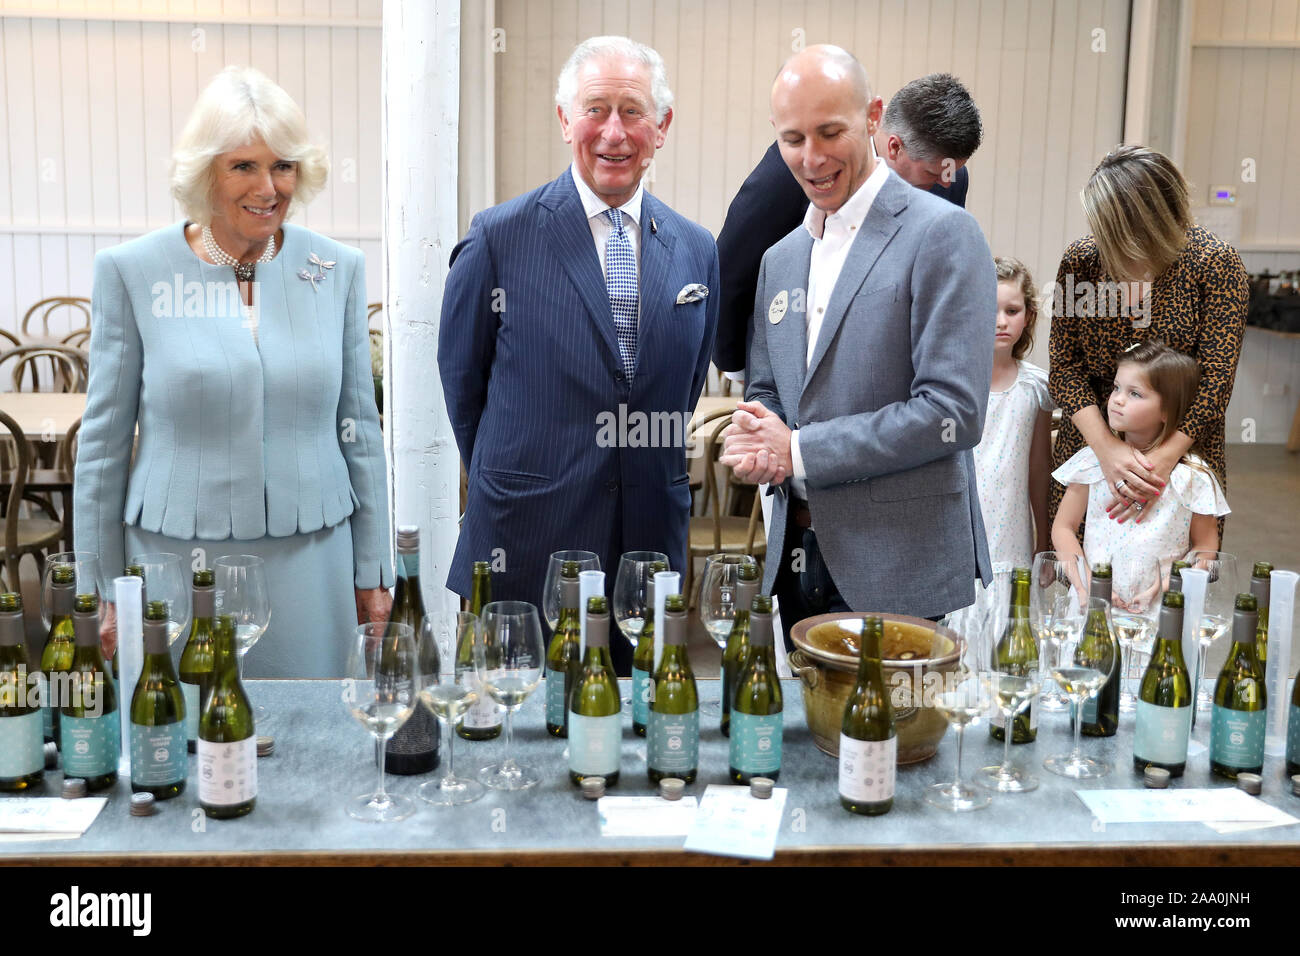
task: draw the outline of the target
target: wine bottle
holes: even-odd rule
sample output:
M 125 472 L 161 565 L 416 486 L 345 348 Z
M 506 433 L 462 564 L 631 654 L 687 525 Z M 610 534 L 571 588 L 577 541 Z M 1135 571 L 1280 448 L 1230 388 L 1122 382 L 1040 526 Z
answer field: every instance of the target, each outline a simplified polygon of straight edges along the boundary
M 1233 617 L 1232 644 L 1215 685 L 1211 727 L 1210 764 L 1212 773 L 1233 780 L 1242 772 L 1258 773 L 1262 772 L 1267 718 L 1267 693 L 1262 669 L 1256 653 L 1257 602 L 1253 594 L 1237 594 Z
M 477 701 L 466 712 L 462 722 L 457 728 L 458 735 L 465 740 L 479 741 L 498 738 L 502 731 L 502 716 L 495 701 L 478 683 L 474 675 L 471 634 L 467 631 L 462 637 L 457 649 L 456 670 L 458 681 L 463 672 L 468 671 L 477 692 Z M 481 615 L 483 608 L 492 601 L 490 564 L 485 561 L 474 562 L 470 606 L 471 613 Z
M 1135 726 L 1134 767 L 1141 774 L 1149 765 L 1165 769 L 1174 777 L 1182 776 L 1185 769 L 1194 703 L 1190 676 L 1182 652 L 1184 598 L 1180 592 L 1170 590 L 1163 595 L 1156 639 L 1149 664 L 1140 681 Z
M 1292 691 L 1290 711 L 1288 717 L 1288 727 L 1286 757 L 1286 774 L 1291 777 L 1300 773 L 1300 672 L 1298 670 Z
M 575 678 L 569 704 L 569 774 L 571 782 L 578 786 L 588 776 L 603 776 L 607 787 L 613 787 L 619 779 L 621 750 L 621 697 L 608 646 L 609 615 L 606 598 L 592 595 L 588 600 L 586 612 L 586 649 L 581 666 Z
M 560 613 L 556 629 L 548 649 L 546 672 L 546 728 L 552 737 L 568 738 L 568 699 L 577 669 L 581 662 L 580 629 L 580 593 L 579 564 L 575 561 L 564 561 L 561 566 L 560 587 Z
M 880 617 L 866 617 L 862 632 L 860 658 L 856 683 L 848 698 L 842 722 L 839 751 L 839 792 L 841 805 L 850 812 L 867 815 L 885 814 L 892 808 L 896 781 L 897 739 L 892 709 L 883 675 L 881 659 L 882 623 Z
M 1254 563 L 1249 592 L 1256 597 L 1258 610 L 1258 622 L 1256 642 L 1257 654 L 1261 666 L 1267 674 L 1267 657 L 1270 593 L 1270 577 L 1274 567 L 1271 563 L 1262 561 Z
M 1038 646 L 1030 624 L 1029 607 L 1031 572 L 1029 568 L 1015 568 L 1012 572 L 1010 603 L 1007 623 L 995 649 L 997 667 L 1002 671 L 1017 677 L 1028 677 L 1038 670 L 1039 658 Z M 1038 696 L 1034 695 L 1029 707 L 1013 718 L 1012 744 L 1028 743 L 1036 740 Z M 990 721 L 990 736 L 997 741 L 1005 741 L 1004 718 L 1000 709 L 995 709 Z
M 1087 699 L 1082 706 L 1082 735 L 1098 737 L 1114 736 L 1118 728 L 1118 706 L 1120 693 L 1120 671 L 1117 658 L 1118 646 L 1110 626 L 1107 610 L 1095 609 L 1089 612 L 1082 637 L 1074 652 L 1074 663 L 1078 666 L 1093 668 L 1109 675 L 1098 694 Z M 1105 600 L 1109 608 L 1112 591 L 1111 564 L 1097 563 L 1092 570 L 1090 597 Z
M 61 753 L 64 776 L 84 779 L 89 792 L 104 789 L 116 783 L 120 748 L 120 724 L 117 701 L 102 654 L 99 632 L 98 598 L 93 593 L 76 596 L 74 614 L 75 647 L 65 697 L 60 708 Z
M 654 670 L 655 616 L 656 594 L 654 580 L 655 573 L 668 570 L 666 562 L 654 561 L 649 565 L 645 589 L 645 617 L 634 652 L 632 667 L 632 724 L 634 734 L 644 738 L 647 734 L 651 693 L 651 676 Z
M 235 625 L 232 615 L 220 615 L 216 620 L 213 639 L 214 653 L 213 674 L 200 719 L 197 751 L 200 805 L 208 816 L 221 819 L 243 816 L 254 808 L 257 792 L 257 753 L 253 710 L 240 681 L 235 645 Z
M 400 775 L 414 775 L 432 772 L 439 764 L 440 729 L 436 718 L 426 706 L 416 706 L 408 719 L 386 742 L 384 750 L 384 772 Z M 396 546 L 398 571 L 395 594 L 388 622 L 410 625 L 413 640 L 418 642 L 425 613 L 419 574 L 419 527 L 414 525 L 404 525 L 397 528 Z
M 212 632 L 214 608 L 214 572 L 208 569 L 194 571 L 192 581 L 192 629 L 180 658 L 179 677 L 185 702 L 187 750 L 191 753 L 197 753 L 198 726 L 204 700 L 212 679 L 214 650 Z
M 729 633 L 722 657 L 721 674 L 721 729 L 724 737 L 730 734 L 730 716 L 740 668 L 746 657 L 750 636 L 750 616 L 752 604 L 759 587 L 757 564 L 744 564 L 739 566 L 732 628 Z
M 679 778 L 688 784 L 695 781 L 698 770 L 699 742 L 699 705 L 697 684 L 688 659 L 685 602 L 681 594 L 666 596 L 662 656 L 654 674 L 647 737 L 647 764 L 649 781 L 654 784 L 667 777 Z
M 67 672 L 71 665 L 75 650 L 75 630 L 72 617 L 75 598 L 75 565 L 59 563 L 52 568 L 50 578 L 51 624 L 41 659 L 41 667 L 38 678 L 41 693 L 44 741 L 59 743 L 60 706 L 64 682 L 58 675 Z
M 185 734 L 185 703 L 168 646 L 168 605 L 162 601 L 147 602 L 144 621 L 144 660 L 139 680 L 132 695 L 130 712 L 131 728 L 131 785 L 133 792 L 150 792 L 157 799 L 168 799 L 183 793 L 188 775 L 188 761 Z
M 43 722 L 39 685 L 33 686 L 34 674 L 29 679 L 21 599 L 19 593 L 7 592 L 0 595 L 0 739 L 6 743 L 0 747 L 0 791 L 24 791 L 42 785 L 44 771 Z
M 738 669 L 733 697 L 729 743 L 729 775 L 735 783 L 746 784 L 755 776 L 778 780 L 782 759 L 783 723 L 783 698 L 773 647 L 772 602 L 770 597 L 757 595 L 752 598 L 748 629 L 748 648 Z
M 1181 571 L 1190 567 L 1190 563 L 1182 560 L 1172 562 L 1170 571 L 1169 590 L 1177 591 L 1181 593 L 1182 587 Z

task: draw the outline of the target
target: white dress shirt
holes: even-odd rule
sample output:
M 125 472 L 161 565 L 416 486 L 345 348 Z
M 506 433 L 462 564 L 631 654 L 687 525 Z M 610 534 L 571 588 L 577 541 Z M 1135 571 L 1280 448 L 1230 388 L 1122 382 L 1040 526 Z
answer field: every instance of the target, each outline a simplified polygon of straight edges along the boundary
M 889 167 L 878 158 L 873 172 L 852 196 L 835 212 L 828 215 L 810 203 L 802 224 L 813 238 L 806 299 L 807 347 L 805 358 L 805 372 L 814 353 L 826 310 L 852 244 L 857 237 L 875 199 L 889 176 Z M 806 500 L 806 473 L 799 447 L 799 434 L 797 428 L 791 435 L 791 457 L 794 471 L 792 485 L 795 496 Z
M 586 214 L 601 267 L 602 276 L 606 276 L 606 242 L 614 230 L 604 213 L 611 206 L 595 194 L 578 173 L 571 163 L 570 171 Z M 634 195 L 623 205 L 618 207 L 623 215 L 623 227 L 630 241 L 635 258 L 639 286 L 640 244 L 640 229 L 639 224 L 644 189 L 639 183 Z M 640 312 L 638 298 L 638 317 Z

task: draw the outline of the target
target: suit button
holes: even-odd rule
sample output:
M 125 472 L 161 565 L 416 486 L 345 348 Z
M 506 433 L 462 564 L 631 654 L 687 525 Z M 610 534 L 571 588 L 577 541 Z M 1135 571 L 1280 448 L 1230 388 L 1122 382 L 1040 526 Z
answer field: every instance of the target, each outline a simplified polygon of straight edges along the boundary
M 615 376 L 617 381 L 622 382 L 624 379 L 624 373 L 620 370 L 615 372 Z
M 607 491 L 612 492 L 610 493 L 617 491 L 618 487 L 617 481 L 613 480 L 607 481 L 605 486 Z

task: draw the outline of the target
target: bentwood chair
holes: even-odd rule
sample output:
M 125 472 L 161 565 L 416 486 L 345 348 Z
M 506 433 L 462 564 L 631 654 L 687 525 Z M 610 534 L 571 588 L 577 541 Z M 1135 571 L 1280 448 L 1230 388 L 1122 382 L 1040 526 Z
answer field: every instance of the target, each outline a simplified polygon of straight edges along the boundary
M 30 343 L 37 335 L 47 341 L 53 341 L 52 337 L 57 334 L 51 331 L 50 319 L 62 309 L 69 310 L 72 329 L 89 329 L 91 322 L 91 300 L 83 297 L 63 296 L 56 296 L 40 300 L 29 308 L 25 314 L 20 326 L 20 333 Z
M 76 392 L 85 392 L 88 375 L 88 354 L 79 348 L 63 345 L 26 345 L 0 354 L 0 365 L 11 362 L 10 374 L 12 391 L 53 392 L 67 393 Z M 30 378 L 30 389 L 23 388 Z
M 0 541 L 0 565 L 3 569 L 7 590 L 19 590 L 19 564 L 23 555 L 32 554 L 37 561 L 38 571 L 43 574 L 44 557 L 47 550 L 57 547 L 66 530 L 57 515 L 47 513 L 45 517 L 21 518 L 21 508 L 24 501 L 35 501 L 29 496 L 27 486 L 32 458 L 30 449 L 20 426 L 7 414 L 0 410 L 0 427 L 8 431 L 15 464 L 0 480 L 0 486 L 7 487 L 3 520 L 3 537 Z M 36 500 L 43 508 L 45 504 Z

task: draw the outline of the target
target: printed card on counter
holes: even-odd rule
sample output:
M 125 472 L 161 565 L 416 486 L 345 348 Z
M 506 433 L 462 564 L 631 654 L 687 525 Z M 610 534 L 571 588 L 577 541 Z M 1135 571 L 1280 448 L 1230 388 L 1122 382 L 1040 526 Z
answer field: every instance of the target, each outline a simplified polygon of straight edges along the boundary
M 0 802 L 0 842 L 11 842 L 32 839 L 68 839 L 80 837 L 93 823 L 107 802 L 106 797 L 90 797 L 74 800 L 67 800 L 57 797 L 10 797 Z
M 1296 818 L 1238 789 L 1225 787 L 1213 789 L 1123 790 L 1076 791 L 1077 795 L 1093 815 L 1106 824 L 1141 823 L 1202 823 L 1224 832 L 1300 823 Z
M 708 785 L 683 848 L 689 851 L 754 859 L 773 859 L 788 792 L 786 788 L 775 788 L 770 799 L 758 799 L 752 796 L 748 786 Z
M 658 796 L 639 796 L 633 797 L 603 796 L 597 802 L 602 837 L 683 837 L 690 831 L 697 809 L 697 799 L 691 795 L 676 801 L 667 801 Z

